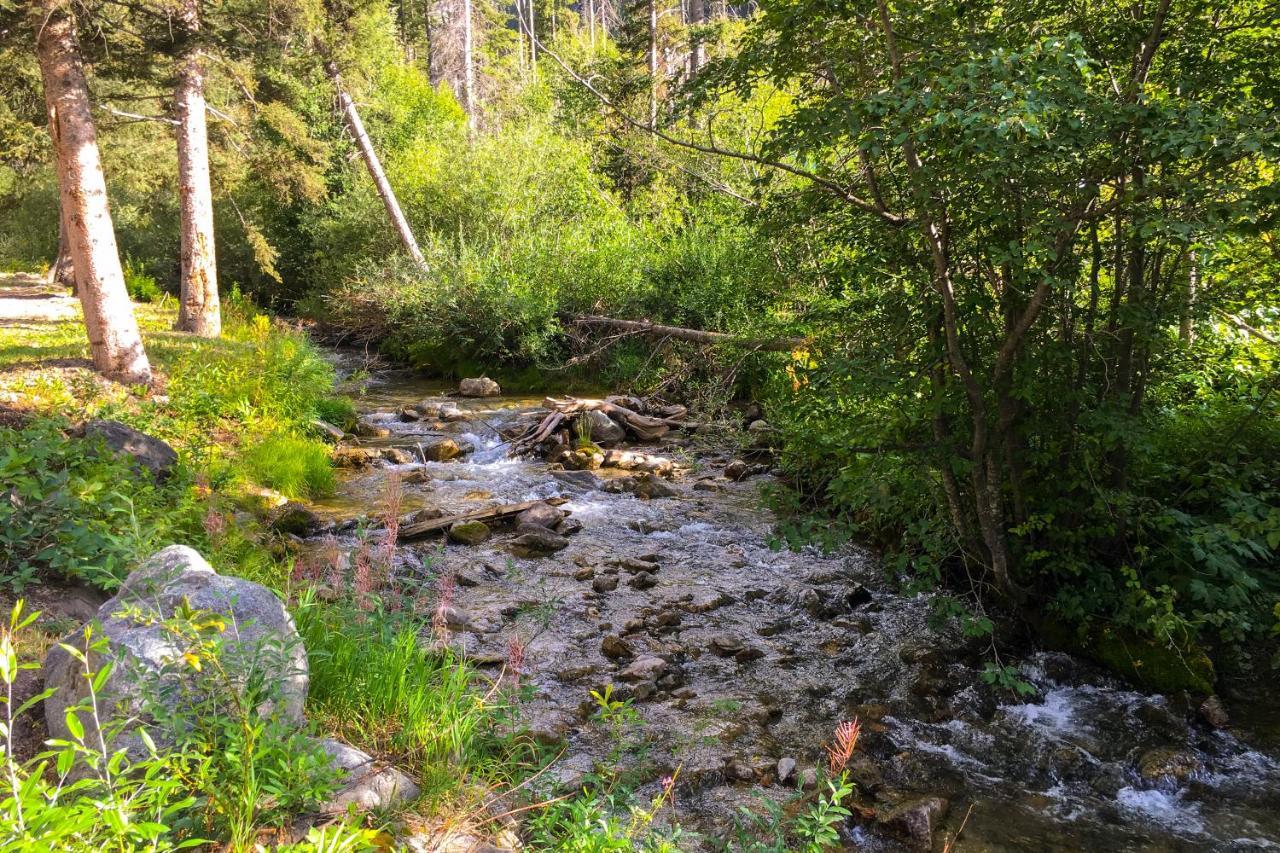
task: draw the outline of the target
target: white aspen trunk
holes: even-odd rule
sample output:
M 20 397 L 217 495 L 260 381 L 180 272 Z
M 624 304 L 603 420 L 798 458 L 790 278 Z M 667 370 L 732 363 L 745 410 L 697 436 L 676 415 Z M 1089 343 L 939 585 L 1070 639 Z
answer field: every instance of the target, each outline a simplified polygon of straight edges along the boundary
M 468 128 L 470 132 L 475 133 L 476 125 L 475 79 L 474 58 L 473 5 L 471 0 L 463 0 L 463 27 L 464 31 L 463 46 L 464 78 L 464 104 L 468 117 Z
M 697 34 L 691 41 L 689 57 L 689 72 L 691 77 L 695 75 L 703 63 L 703 52 L 704 48 L 701 34 Z M 695 27 L 703 23 L 705 16 L 705 0 L 689 0 L 689 25 Z
M 113 228 L 81 54 L 73 18 L 61 0 L 38 0 L 33 5 L 32 16 L 58 174 L 61 202 L 94 367 L 106 376 L 123 382 L 150 384 L 152 373 L 126 287 Z
M 197 40 L 200 27 L 198 0 L 184 0 L 180 18 L 185 31 L 186 46 L 182 52 L 175 93 L 180 212 L 181 258 L 179 315 L 175 328 L 204 337 L 220 337 L 221 325 L 215 250 L 214 219 L 208 151 L 204 56 Z
M 326 70 L 335 87 L 341 108 L 349 131 L 357 144 L 380 197 L 406 251 L 418 265 L 425 268 L 426 262 L 389 182 L 386 177 L 376 152 L 359 116 L 356 106 L 344 87 L 336 62 L 331 59 L 325 61 Z
M 658 65 L 657 32 L 658 15 L 657 0 L 649 0 L 648 11 L 648 68 L 650 80 L 649 91 L 649 125 L 651 129 L 656 127 L 658 111 Z
M 588 15 L 589 41 L 592 52 L 594 53 L 596 46 L 596 0 L 588 0 Z

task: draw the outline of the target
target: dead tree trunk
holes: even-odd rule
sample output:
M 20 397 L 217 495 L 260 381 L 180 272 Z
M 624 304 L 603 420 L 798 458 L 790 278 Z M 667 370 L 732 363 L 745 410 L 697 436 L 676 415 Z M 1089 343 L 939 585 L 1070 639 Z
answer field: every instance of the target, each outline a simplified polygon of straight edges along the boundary
M 33 5 L 32 16 L 57 168 L 63 218 L 66 226 L 94 367 L 105 375 L 123 382 L 150 384 L 151 371 L 126 288 L 112 222 L 75 23 L 67 7 L 59 0 L 38 0 Z
M 581 325 L 598 326 L 656 337 L 669 337 L 696 343 L 713 344 L 732 344 L 761 350 L 777 352 L 789 352 L 806 346 L 810 343 L 804 338 L 792 337 L 762 340 L 744 339 L 730 334 L 657 324 L 650 321 L 637 321 L 618 319 L 594 315 L 578 315 L 571 318 L 573 322 Z
M 382 168 L 380 161 L 369 137 L 365 130 L 353 100 L 345 90 L 336 62 L 330 59 L 325 62 L 326 70 L 335 87 L 341 108 L 349 131 L 360 150 L 381 199 L 406 251 L 418 265 L 425 268 L 426 263 L 423 255 Z
M 214 216 L 211 190 L 206 115 L 204 53 L 198 41 L 200 26 L 198 0 L 184 0 L 180 14 L 184 43 L 180 58 L 175 96 L 179 182 L 181 252 L 180 306 L 176 329 L 191 332 L 202 337 L 216 338 L 220 335 L 221 325 L 214 238 Z

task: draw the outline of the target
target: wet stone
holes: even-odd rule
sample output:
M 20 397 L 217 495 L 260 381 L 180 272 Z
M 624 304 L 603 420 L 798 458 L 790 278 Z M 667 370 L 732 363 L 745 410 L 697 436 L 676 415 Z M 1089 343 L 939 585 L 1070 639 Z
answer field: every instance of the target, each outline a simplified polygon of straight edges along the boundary
M 391 436 L 391 428 L 364 420 L 357 422 L 353 430 L 354 434 L 363 438 L 384 438 Z
M 619 676 L 623 681 L 634 682 L 648 681 L 655 679 L 665 671 L 668 665 L 666 661 L 655 656 L 643 656 L 638 658 L 620 672 Z
M 477 545 L 488 539 L 490 535 L 490 528 L 482 521 L 465 521 L 454 523 L 448 530 L 449 539 L 460 544 Z
M 618 588 L 619 580 L 617 576 L 601 576 L 595 578 L 592 585 L 594 591 L 598 593 L 612 592 Z
M 654 575 L 649 573 L 641 573 L 632 577 L 628 584 L 631 588 L 642 591 L 653 588 L 658 582 Z
M 775 778 L 779 784 L 785 784 L 793 778 L 796 768 L 796 762 L 794 758 L 784 757 L 778 760 L 775 769 Z
M 633 653 L 631 646 L 623 639 L 619 636 L 610 634 L 605 636 L 601 643 L 601 652 L 606 658 L 613 659 L 630 658 Z

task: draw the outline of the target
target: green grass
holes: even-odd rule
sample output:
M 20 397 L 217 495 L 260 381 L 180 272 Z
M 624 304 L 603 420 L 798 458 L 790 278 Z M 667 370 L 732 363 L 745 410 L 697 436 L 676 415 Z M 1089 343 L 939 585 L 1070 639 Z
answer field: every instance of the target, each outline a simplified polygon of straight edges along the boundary
M 250 447 L 237 467 L 248 479 L 295 499 L 318 498 L 332 494 L 335 484 L 335 479 L 327 447 L 314 441 L 285 434 L 269 437 Z
M 517 779 L 536 765 L 537 755 L 532 746 L 501 730 L 509 709 L 502 693 L 488 691 L 490 685 L 447 647 L 434 648 L 430 643 L 430 621 L 415 616 L 393 614 L 381 609 L 361 610 L 348 603 L 327 604 L 305 594 L 292 613 L 310 658 L 309 714 L 324 729 L 379 756 L 389 757 L 412 774 L 422 787 L 427 809 L 451 805 L 456 810 L 469 791 L 484 793 Z

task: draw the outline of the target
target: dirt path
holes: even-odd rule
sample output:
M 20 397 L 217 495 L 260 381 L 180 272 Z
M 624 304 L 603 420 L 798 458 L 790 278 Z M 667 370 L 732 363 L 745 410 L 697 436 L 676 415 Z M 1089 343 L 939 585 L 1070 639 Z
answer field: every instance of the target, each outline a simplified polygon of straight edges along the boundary
M 0 325 L 17 325 L 29 323 L 74 321 L 79 315 L 79 301 L 62 286 L 45 281 L 42 277 L 31 274 L 0 275 Z

